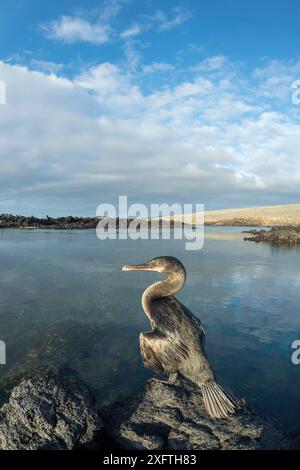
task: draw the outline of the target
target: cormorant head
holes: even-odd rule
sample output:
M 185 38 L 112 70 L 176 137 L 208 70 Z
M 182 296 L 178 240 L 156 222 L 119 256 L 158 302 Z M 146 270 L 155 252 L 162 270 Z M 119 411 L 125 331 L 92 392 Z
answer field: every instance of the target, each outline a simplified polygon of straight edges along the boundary
M 185 275 L 185 269 L 183 265 L 177 258 L 169 256 L 163 256 L 154 258 L 147 262 L 139 265 L 135 265 L 129 266 L 130 265 L 123 266 L 122 270 L 125 271 L 141 270 L 146 271 L 156 271 L 168 275 L 174 274 L 181 273 Z

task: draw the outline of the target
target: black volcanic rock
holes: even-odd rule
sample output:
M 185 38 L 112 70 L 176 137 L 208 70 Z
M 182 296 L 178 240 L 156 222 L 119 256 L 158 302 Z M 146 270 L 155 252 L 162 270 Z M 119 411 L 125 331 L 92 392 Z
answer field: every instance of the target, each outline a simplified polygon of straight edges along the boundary
M 68 216 L 55 218 L 53 217 L 40 218 L 32 216 L 29 217 L 25 216 L 6 214 L 0 214 L 0 229 L 14 228 L 25 229 L 38 229 L 69 230 L 96 229 L 100 221 L 104 229 L 108 227 L 118 229 L 126 229 L 133 223 L 132 228 L 136 228 L 137 230 L 155 228 L 171 228 L 182 227 L 186 224 L 180 222 L 168 221 L 162 219 L 152 220 L 140 220 L 131 218 L 125 219 L 118 218 L 114 219 L 107 217 L 78 217 Z
M 253 230 L 243 232 L 253 235 L 243 238 L 247 241 L 264 242 L 268 242 L 275 245 L 280 245 L 278 244 L 287 245 L 295 245 L 300 244 L 300 226 L 286 226 L 282 227 L 273 227 L 269 230 Z
M 92 399 L 88 392 L 83 386 L 76 383 L 45 378 L 35 378 L 22 382 L 13 389 L 9 402 L 3 405 L 0 411 L 0 450 L 35 450 L 39 449 L 68 450 L 88 443 L 93 439 L 96 429 L 100 427 L 100 421 L 95 412 Z
M 0 228 L 23 228 L 54 229 L 58 230 L 67 229 L 95 229 L 100 219 L 96 217 L 93 218 L 89 217 L 75 217 L 71 216 L 61 217 L 55 218 L 47 216 L 46 218 L 40 218 L 32 216 L 28 217 L 24 216 L 16 216 L 8 214 L 0 214 Z
M 175 450 L 278 449 L 300 449 L 299 432 L 286 437 L 280 426 L 273 422 L 261 418 L 245 406 L 232 417 L 220 420 L 210 418 L 204 409 L 202 396 L 199 389 L 185 380 L 172 385 L 150 380 L 139 394 L 104 408 L 97 417 L 91 395 L 82 384 L 65 379 L 45 377 L 28 379 L 15 386 L 8 402 L 4 404 L 0 410 L 0 450 L 69 450 L 83 447 L 93 449 L 111 449 L 154 450 L 158 449 Z
M 104 425 L 103 430 L 115 447 L 126 449 L 176 449 L 180 450 L 231 449 L 281 449 L 298 448 L 297 440 L 285 436 L 281 428 L 275 423 L 261 419 L 246 406 L 231 417 L 219 420 L 210 418 L 205 410 L 201 393 L 199 389 L 186 381 L 181 380 L 181 384 L 172 385 L 160 383 L 152 379 L 148 381 L 143 391 L 136 396 L 120 402 L 104 409 L 101 414 Z

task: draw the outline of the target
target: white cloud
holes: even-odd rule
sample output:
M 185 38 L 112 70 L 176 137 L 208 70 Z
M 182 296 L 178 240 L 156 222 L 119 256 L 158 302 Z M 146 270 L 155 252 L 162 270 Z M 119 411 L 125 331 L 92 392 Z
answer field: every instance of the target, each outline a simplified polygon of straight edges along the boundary
M 80 41 L 86 42 L 98 45 L 103 44 L 109 40 L 110 27 L 107 23 L 90 22 L 86 19 L 76 16 L 62 16 L 58 19 L 46 24 L 41 25 L 41 29 L 46 33 L 47 37 L 67 43 L 74 43 Z
M 143 66 L 143 69 L 144 73 L 149 74 L 157 72 L 163 72 L 170 71 L 174 69 L 174 66 L 170 64 L 166 63 L 156 62 L 151 63 L 151 64 Z
M 104 2 L 99 9 L 100 17 L 103 21 L 107 22 L 118 15 L 124 6 L 130 2 L 130 0 L 105 0 Z
M 221 55 L 217 55 L 217 56 L 208 57 L 194 67 L 194 70 L 199 72 L 202 71 L 212 71 L 223 70 L 225 66 L 229 65 L 229 61 L 228 60 L 225 56 Z
M 94 10 L 95 21 L 90 20 L 91 14 L 87 15 L 63 15 L 52 21 L 39 25 L 39 29 L 50 39 L 60 41 L 69 44 L 79 42 L 86 42 L 91 44 L 100 45 L 105 43 L 109 40 L 111 36 L 118 34 L 120 38 L 127 41 L 147 31 L 154 29 L 159 32 L 164 31 L 168 31 L 181 25 L 191 18 L 191 13 L 186 7 L 180 6 L 175 7 L 168 12 L 158 9 L 151 15 L 139 15 L 140 22 L 136 22 L 119 33 L 112 26 L 112 21 L 120 12 L 124 5 L 128 4 L 131 0 L 106 0 L 101 7 Z
M 168 13 L 160 9 L 156 10 L 156 12 L 150 17 L 153 22 L 157 23 L 159 29 L 163 31 L 167 31 L 181 25 L 187 21 L 191 18 L 191 14 L 189 10 L 185 7 L 181 6 L 177 6 Z
M 262 66 L 253 70 L 253 77 L 258 83 L 258 92 L 261 97 L 275 99 L 281 102 L 284 101 L 290 101 L 291 85 L 294 81 L 300 77 L 300 61 L 292 60 L 286 62 L 272 59 L 274 60 L 265 60 Z
M 115 65 L 110 63 L 103 63 L 91 68 L 86 72 L 83 73 L 76 78 L 76 84 L 82 87 L 90 89 L 97 92 L 98 96 L 104 97 L 111 94 L 118 92 L 120 93 L 121 89 L 123 88 L 126 94 L 128 84 L 124 89 L 124 77 L 121 78 L 120 68 Z
M 125 39 L 133 37 L 137 35 L 141 32 L 141 28 L 140 25 L 136 24 L 134 24 L 134 25 L 127 29 L 123 31 L 120 35 L 121 38 Z
M 32 59 L 30 63 L 33 69 L 48 73 L 58 74 L 64 67 L 64 65 L 60 63 L 50 62 L 52 61 L 47 61 Z
M 135 71 L 139 65 L 142 59 L 142 56 L 139 50 L 136 46 L 137 46 L 137 41 L 135 41 L 132 37 L 128 37 L 123 47 L 125 57 L 126 57 L 127 61 L 127 65 L 130 70 Z
M 295 116 L 295 106 L 284 112 L 272 109 L 268 98 L 259 97 L 255 90 L 259 90 L 265 79 L 264 74 L 255 78 L 256 82 L 241 80 L 238 67 L 234 75 L 225 67 L 216 74 L 215 69 L 196 72 L 192 78 L 145 93 L 142 86 L 144 71 L 138 76 L 114 64 L 104 63 L 88 69 L 72 80 L 0 62 L 0 77 L 7 85 L 7 105 L 0 108 L 0 211 L 51 213 L 69 212 L 93 214 L 97 205 L 102 202 L 113 202 L 118 194 L 128 194 L 133 200 L 202 202 L 216 205 L 252 205 L 259 194 L 261 203 L 299 201 L 300 166 L 299 159 L 300 137 L 300 119 Z
M 139 19 L 140 21 L 139 23 L 135 23 L 134 25 L 123 32 L 120 36 L 126 39 L 126 38 L 135 36 L 139 34 L 153 30 L 159 32 L 169 31 L 182 25 L 186 22 L 191 19 L 192 15 L 188 8 L 184 6 L 176 6 L 167 12 L 161 9 L 157 9 L 153 14 L 149 15 L 140 15 Z

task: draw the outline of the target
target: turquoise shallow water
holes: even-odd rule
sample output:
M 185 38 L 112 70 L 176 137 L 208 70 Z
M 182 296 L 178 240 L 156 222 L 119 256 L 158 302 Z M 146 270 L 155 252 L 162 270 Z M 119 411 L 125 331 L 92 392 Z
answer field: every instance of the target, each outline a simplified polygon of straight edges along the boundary
M 182 259 L 188 274 L 186 286 L 178 296 L 204 323 L 207 334 L 207 351 L 219 377 L 259 412 L 266 416 L 273 416 L 290 428 L 297 427 L 300 420 L 300 367 L 291 363 L 291 343 L 300 337 L 300 250 L 246 242 L 238 236 L 242 228 L 207 227 L 204 248 L 200 251 L 186 251 L 183 240 L 98 240 L 94 231 L 34 231 L 0 230 L 0 338 L 7 343 L 7 365 L 0 367 L 1 384 L 6 378 L 44 366 L 71 368 L 93 389 L 100 405 L 136 391 L 151 373 L 143 368 L 139 354 L 138 335 L 141 330 L 150 329 L 139 303 L 143 290 L 159 276 L 155 273 L 122 273 L 121 265 L 138 263 L 159 255 L 172 255 Z

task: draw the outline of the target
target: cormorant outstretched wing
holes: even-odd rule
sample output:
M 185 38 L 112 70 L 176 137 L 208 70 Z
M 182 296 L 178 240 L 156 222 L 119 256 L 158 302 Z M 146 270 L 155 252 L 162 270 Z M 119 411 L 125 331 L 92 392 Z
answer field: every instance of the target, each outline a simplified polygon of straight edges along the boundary
M 178 365 L 180 362 L 188 357 L 188 350 L 185 346 L 178 338 L 176 341 L 162 333 L 157 329 L 156 329 L 151 332 L 141 333 L 140 336 L 140 344 L 142 357 L 145 366 L 157 372 L 170 372 L 177 371 Z

